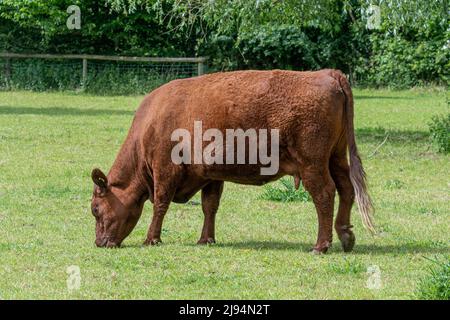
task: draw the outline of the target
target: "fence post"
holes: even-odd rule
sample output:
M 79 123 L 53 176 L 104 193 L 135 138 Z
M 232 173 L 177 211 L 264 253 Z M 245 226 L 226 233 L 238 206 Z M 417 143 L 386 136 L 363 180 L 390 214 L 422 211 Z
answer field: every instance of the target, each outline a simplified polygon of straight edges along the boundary
M 204 65 L 203 61 L 199 61 L 198 64 L 197 70 L 198 76 L 200 76 L 204 74 Z
M 87 63 L 87 59 L 85 58 L 83 58 L 82 63 L 83 61 L 82 74 L 82 90 L 83 92 L 86 88 L 87 76 L 87 67 L 88 67 Z
M 5 73 L 6 83 L 9 88 L 11 76 L 11 61 L 8 57 L 5 62 Z

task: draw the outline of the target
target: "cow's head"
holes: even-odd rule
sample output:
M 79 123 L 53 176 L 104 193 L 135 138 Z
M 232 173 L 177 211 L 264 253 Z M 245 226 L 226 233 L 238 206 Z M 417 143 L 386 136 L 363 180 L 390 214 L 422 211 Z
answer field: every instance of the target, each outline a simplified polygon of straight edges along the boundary
M 91 205 L 91 210 L 96 220 L 96 237 L 95 244 L 99 247 L 118 247 L 122 242 L 130 233 L 136 224 L 142 212 L 144 201 L 137 201 L 135 197 L 126 190 L 110 185 L 106 176 L 100 169 L 93 169 L 91 176 L 94 183 L 94 188 Z

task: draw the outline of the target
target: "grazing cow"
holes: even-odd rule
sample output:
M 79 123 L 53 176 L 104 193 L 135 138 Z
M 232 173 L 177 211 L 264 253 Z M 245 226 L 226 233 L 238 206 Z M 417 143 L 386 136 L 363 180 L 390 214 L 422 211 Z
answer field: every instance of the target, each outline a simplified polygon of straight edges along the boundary
M 355 141 L 353 118 L 353 96 L 348 81 L 340 71 L 328 69 L 314 72 L 302 72 L 275 70 L 269 71 L 241 71 L 211 74 L 187 79 L 176 80 L 162 86 L 147 95 L 136 112 L 132 126 L 107 177 L 99 168 L 92 171 L 94 186 L 91 208 L 96 220 L 96 245 L 102 247 L 118 247 L 132 230 L 140 217 L 145 202 L 148 198 L 153 204 L 153 218 L 144 244 L 152 245 L 159 244 L 163 219 L 171 202 L 185 203 L 200 190 L 204 222 L 199 244 L 215 243 L 215 219 L 225 180 L 242 184 L 261 185 L 287 175 L 293 175 L 297 189 L 301 180 L 312 197 L 318 216 L 318 239 L 313 249 L 314 253 L 324 253 L 331 246 L 332 240 L 334 200 L 336 189 L 340 198 L 339 206 L 334 226 L 344 251 L 351 251 L 356 239 L 351 229 L 350 212 L 355 198 L 365 227 L 373 232 L 371 201 L 366 190 L 365 176 Z M 172 133 L 181 128 L 193 134 L 195 121 L 201 121 L 203 129 L 215 128 L 222 132 L 228 129 L 277 129 L 279 133 L 278 140 L 278 171 L 269 175 L 261 174 L 262 163 L 227 164 L 213 163 L 176 163 L 172 157 L 172 150 L 178 143 L 172 139 Z M 203 147 L 207 141 L 201 141 Z

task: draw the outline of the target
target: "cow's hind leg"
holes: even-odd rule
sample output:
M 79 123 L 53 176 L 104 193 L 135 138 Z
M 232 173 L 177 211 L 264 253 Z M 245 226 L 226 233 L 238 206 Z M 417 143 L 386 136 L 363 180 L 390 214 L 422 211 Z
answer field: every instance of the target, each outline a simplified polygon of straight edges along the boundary
M 333 155 L 330 160 L 330 170 L 339 195 L 339 207 L 335 223 L 335 229 L 340 240 L 344 251 L 348 252 L 353 249 L 355 242 L 355 238 L 354 234 L 351 230 L 352 226 L 350 222 L 351 209 L 354 201 L 354 190 L 350 180 L 348 162 L 345 151 L 340 154 Z
M 200 244 L 208 244 L 215 243 L 215 218 L 219 205 L 224 183 L 223 181 L 214 181 L 205 186 L 202 190 L 201 198 L 202 200 L 202 208 L 204 215 L 204 222 L 200 239 L 197 243 Z
M 312 165 L 303 169 L 301 175 L 305 188 L 311 195 L 317 211 L 319 225 L 317 242 L 313 249 L 313 253 L 324 253 L 331 247 L 332 241 L 333 212 L 334 206 L 334 200 L 336 187 L 330 173 L 327 165 L 320 166 Z

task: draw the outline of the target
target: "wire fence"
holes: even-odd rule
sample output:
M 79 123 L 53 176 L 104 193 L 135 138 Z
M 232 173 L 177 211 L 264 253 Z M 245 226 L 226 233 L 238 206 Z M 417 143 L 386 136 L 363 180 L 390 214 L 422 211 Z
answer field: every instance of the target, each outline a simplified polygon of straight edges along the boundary
M 147 93 L 153 89 L 171 80 L 196 76 L 204 73 L 206 58 L 158 58 L 136 57 L 102 56 L 74 55 L 21 55 L 6 53 L 0 53 L 0 90 L 23 89 L 40 91 L 51 90 L 76 90 L 102 94 L 140 94 Z

